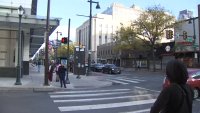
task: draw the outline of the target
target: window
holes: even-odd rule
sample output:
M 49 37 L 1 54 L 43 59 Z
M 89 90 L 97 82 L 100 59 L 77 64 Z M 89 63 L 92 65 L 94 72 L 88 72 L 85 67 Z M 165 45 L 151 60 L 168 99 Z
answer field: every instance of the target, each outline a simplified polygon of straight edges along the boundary
M 107 43 L 107 35 L 105 35 L 105 43 Z
M 100 34 L 99 39 L 99 45 L 103 44 L 102 43 L 102 36 Z

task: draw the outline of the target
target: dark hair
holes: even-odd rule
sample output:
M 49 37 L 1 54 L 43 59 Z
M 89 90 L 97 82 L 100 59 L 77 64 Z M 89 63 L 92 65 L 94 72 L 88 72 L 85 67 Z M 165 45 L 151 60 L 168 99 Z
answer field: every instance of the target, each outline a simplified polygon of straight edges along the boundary
M 172 60 L 168 62 L 166 68 L 166 73 L 167 77 L 171 83 L 185 84 L 187 82 L 188 76 L 188 72 L 186 67 L 184 63 L 180 61 L 176 60 Z

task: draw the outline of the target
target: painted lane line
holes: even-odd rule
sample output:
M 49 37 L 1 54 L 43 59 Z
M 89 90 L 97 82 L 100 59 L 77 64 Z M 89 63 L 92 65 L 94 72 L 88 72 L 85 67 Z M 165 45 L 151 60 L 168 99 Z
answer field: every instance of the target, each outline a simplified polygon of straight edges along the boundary
M 123 85 L 130 84 L 125 82 L 115 80 L 109 79 L 108 80 L 108 81 L 121 84 L 125 84 Z
M 141 105 L 146 104 L 150 104 L 155 102 L 155 99 L 150 99 L 148 100 L 141 100 L 132 102 L 128 102 L 114 103 L 102 104 L 90 105 L 74 106 L 68 106 L 58 107 L 61 112 L 68 111 L 73 111 L 88 110 L 101 109 L 112 108 L 123 107 L 130 106 Z
M 121 77 L 117 77 L 117 78 L 129 80 L 139 81 L 144 82 L 142 81 L 146 81 L 146 80 L 134 78 Z
M 160 91 L 148 89 L 146 88 L 135 86 L 135 88 L 146 90 L 156 92 L 160 93 Z
M 114 79 L 119 80 L 127 82 L 136 83 L 140 83 L 138 81 L 134 81 L 125 79 L 116 78 Z
M 114 91 L 112 92 L 117 91 L 128 91 L 132 89 L 114 89 L 110 90 L 94 90 L 80 91 L 66 91 L 52 92 L 48 94 L 66 94 L 79 93 L 94 93 L 103 92 L 107 92 Z
M 98 96 L 112 95 L 124 94 L 129 93 L 131 92 L 119 92 L 115 93 L 117 92 L 114 92 L 110 93 L 105 93 L 91 94 L 80 94 L 66 95 L 50 95 L 50 98 L 57 98 L 70 97 L 85 97 Z
M 143 82 L 147 80 L 137 79 L 132 79 L 130 80 L 140 81 Z
M 120 112 L 123 113 L 143 113 L 150 112 L 150 109 L 143 109 L 145 110 L 140 110 L 127 112 Z
M 57 103 L 66 102 L 84 102 L 93 101 L 104 100 L 108 100 L 121 99 L 130 98 L 131 99 L 143 97 L 150 97 L 153 95 L 149 94 L 144 94 L 146 95 L 141 95 L 127 96 L 123 96 L 113 97 L 101 98 L 97 98 L 83 99 L 74 99 L 60 100 L 54 100 L 53 102 Z

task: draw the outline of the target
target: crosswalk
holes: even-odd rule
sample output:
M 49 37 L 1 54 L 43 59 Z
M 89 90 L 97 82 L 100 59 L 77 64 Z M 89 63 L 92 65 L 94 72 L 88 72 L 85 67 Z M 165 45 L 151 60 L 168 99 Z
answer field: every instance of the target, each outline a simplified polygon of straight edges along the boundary
M 121 77 L 109 76 L 105 78 L 105 80 L 115 83 L 125 85 L 133 83 L 136 84 L 141 83 L 146 81 L 147 80 L 143 80 L 138 78 L 135 78 Z
M 152 104 L 155 100 L 156 96 L 152 94 L 148 93 L 148 91 L 142 90 L 135 88 L 134 90 L 132 89 L 113 89 L 93 90 L 81 90 L 61 91 L 49 93 L 50 97 L 53 101 L 54 103 L 58 105 L 58 109 L 62 112 L 66 112 L 70 113 L 78 111 L 78 112 L 85 113 L 94 113 L 92 112 L 101 113 L 149 113 L 150 108 Z

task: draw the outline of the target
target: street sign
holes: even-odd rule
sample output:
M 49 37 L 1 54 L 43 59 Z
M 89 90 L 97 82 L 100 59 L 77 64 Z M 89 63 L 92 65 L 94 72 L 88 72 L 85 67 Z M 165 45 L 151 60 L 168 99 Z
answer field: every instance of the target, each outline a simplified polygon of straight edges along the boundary
M 199 45 L 194 44 L 193 46 L 195 47 L 199 47 Z
M 187 37 L 186 40 L 188 42 L 193 42 L 193 38 L 191 37 Z
M 175 34 L 176 38 L 179 38 L 179 32 L 176 32 L 176 36 Z

